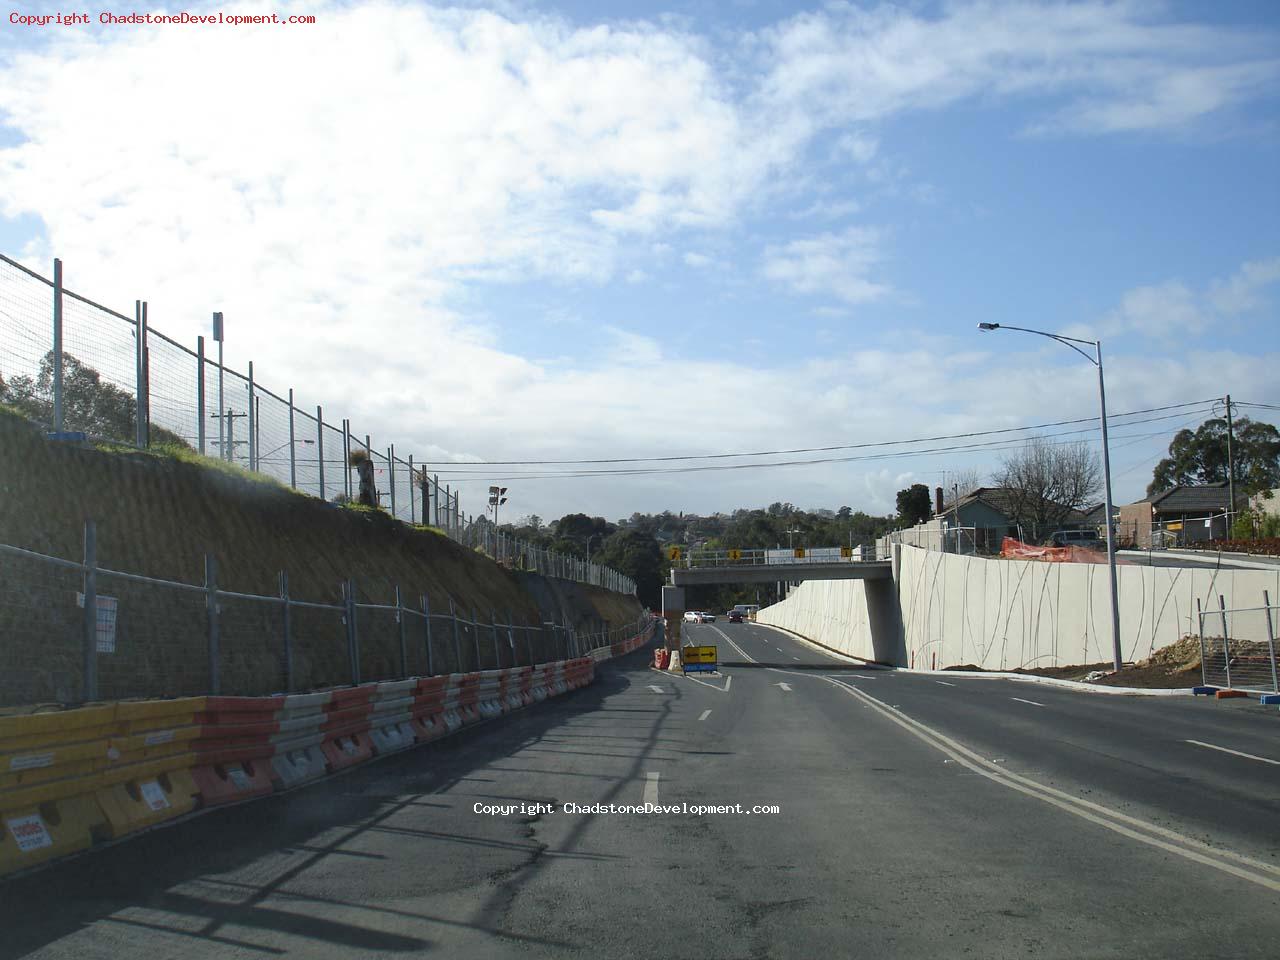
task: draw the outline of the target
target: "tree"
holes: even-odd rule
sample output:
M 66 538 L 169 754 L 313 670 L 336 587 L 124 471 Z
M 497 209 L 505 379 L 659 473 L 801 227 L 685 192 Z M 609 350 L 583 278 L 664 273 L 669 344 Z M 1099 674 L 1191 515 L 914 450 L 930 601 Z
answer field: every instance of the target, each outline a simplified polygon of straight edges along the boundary
M 63 420 L 65 429 L 83 432 L 93 437 L 133 442 L 136 434 L 136 400 L 133 394 L 103 380 L 99 371 L 69 354 L 63 353 Z M 51 350 L 42 359 L 36 377 L 22 376 L 12 378 L 7 384 L 0 379 L 0 401 L 16 406 L 25 416 L 47 425 L 53 422 L 53 388 L 55 357 Z M 152 424 L 150 431 L 152 443 L 167 443 L 190 447 L 178 434 Z
M 653 609 L 658 609 L 660 605 L 660 590 L 664 577 L 664 560 L 657 539 L 636 529 L 625 529 L 614 533 L 605 540 L 599 553 L 594 559 L 605 566 L 615 569 L 635 582 L 638 596 L 641 602 Z
M 1156 465 L 1146 494 L 1151 497 L 1182 484 L 1224 483 L 1228 478 L 1227 423 L 1225 418 L 1210 418 L 1194 430 L 1184 429 L 1175 435 L 1169 447 L 1169 455 Z M 1247 417 L 1234 420 L 1234 440 L 1232 447 L 1237 484 L 1242 492 L 1251 493 L 1280 486 L 1280 433 L 1274 425 L 1254 421 Z
M 1071 514 L 1091 503 L 1101 485 L 1102 473 L 1098 457 L 1091 445 L 1084 443 L 1054 444 L 1036 436 L 1019 451 L 1004 461 L 1002 468 L 995 475 L 996 484 L 1006 490 L 1013 521 L 1040 530 L 1061 526 Z
M 932 514 L 932 504 L 929 490 L 926 485 L 918 483 L 897 492 L 896 502 L 899 521 L 906 526 L 913 526 L 929 519 Z

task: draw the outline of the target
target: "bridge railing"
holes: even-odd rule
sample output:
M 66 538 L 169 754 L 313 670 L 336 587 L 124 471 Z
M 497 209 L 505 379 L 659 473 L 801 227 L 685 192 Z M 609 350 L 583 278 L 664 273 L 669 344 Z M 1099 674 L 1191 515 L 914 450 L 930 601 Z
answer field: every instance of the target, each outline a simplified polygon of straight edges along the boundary
M 687 569 L 703 567 L 778 566 L 871 562 L 889 560 L 888 550 L 880 551 L 873 545 L 858 545 L 851 547 L 797 548 L 787 549 L 743 549 L 695 550 L 682 553 L 674 563 Z

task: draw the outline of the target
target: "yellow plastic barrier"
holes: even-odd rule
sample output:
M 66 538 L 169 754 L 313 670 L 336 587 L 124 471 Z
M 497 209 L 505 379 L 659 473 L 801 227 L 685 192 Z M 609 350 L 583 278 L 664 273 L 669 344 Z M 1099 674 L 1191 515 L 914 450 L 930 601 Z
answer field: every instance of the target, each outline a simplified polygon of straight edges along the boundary
M 109 742 L 108 759 L 96 797 L 106 821 L 102 831 L 107 837 L 116 838 L 182 815 L 195 808 L 198 791 L 190 773 L 197 759 L 191 745 L 202 729 L 195 718 L 205 710 L 206 698 L 199 697 L 165 701 L 118 703 L 116 732 Z
M 0 876 L 88 848 L 107 821 L 93 795 L 101 783 L 116 715 L 114 705 L 52 713 L 0 718 Z

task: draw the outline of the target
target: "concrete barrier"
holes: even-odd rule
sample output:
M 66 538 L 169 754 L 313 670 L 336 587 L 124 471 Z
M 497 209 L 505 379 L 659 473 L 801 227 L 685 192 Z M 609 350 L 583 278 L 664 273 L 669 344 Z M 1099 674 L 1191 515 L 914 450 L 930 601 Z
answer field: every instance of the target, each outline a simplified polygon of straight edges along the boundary
M 272 758 L 276 753 L 272 737 L 279 732 L 278 715 L 285 699 L 281 696 L 265 698 L 231 697 L 209 697 L 204 712 L 196 717 L 202 728 L 194 743 L 196 760 L 192 775 L 202 803 L 209 806 L 270 794 L 274 790 Z

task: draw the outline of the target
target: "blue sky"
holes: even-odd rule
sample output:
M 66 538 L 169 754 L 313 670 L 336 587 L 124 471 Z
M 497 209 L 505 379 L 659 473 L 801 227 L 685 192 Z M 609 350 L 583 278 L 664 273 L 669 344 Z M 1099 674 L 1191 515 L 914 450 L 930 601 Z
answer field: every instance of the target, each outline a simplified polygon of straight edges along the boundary
M 903 439 L 1085 417 L 1096 413 L 1094 369 L 1055 343 L 1016 334 L 978 334 L 984 320 L 1104 339 L 1111 410 L 1121 412 L 1221 396 L 1276 405 L 1280 341 L 1280 12 L 1270 3 L 739 4 L 201 4 L 186 11 L 313 13 L 316 25 L 261 28 L 123 27 L 0 29 L 0 250 L 45 273 L 53 255 L 65 260 L 68 286 L 122 310 L 147 297 L 153 325 L 185 342 L 204 332 L 211 309 L 228 314 L 228 363 L 255 361 L 260 377 L 445 470 L 455 461 L 715 454 Z M 614 518 L 639 510 L 715 511 L 782 501 L 889 512 L 897 488 L 962 470 L 989 474 L 1008 450 L 716 473 L 511 480 L 512 509 L 552 517 L 577 509 Z M 1138 499 L 1172 431 L 1203 414 L 1190 407 L 1186 417 L 1118 430 L 1116 501 Z M 456 475 L 475 509 L 489 480 L 524 473 L 491 466 Z M 26 319 L 0 299 L 6 338 Z M 22 365 L 12 350 L 0 375 Z M 18 14 L 57 8 L 18 3 Z

